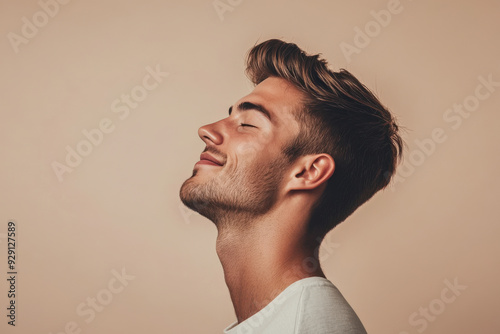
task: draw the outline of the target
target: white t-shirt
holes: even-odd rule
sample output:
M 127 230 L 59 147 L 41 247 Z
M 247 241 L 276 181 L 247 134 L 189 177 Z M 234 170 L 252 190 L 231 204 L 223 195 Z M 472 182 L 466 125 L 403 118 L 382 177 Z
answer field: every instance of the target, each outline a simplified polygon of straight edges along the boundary
M 323 277 L 308 277 L 294 282 L 284 290 L 264 308 L 239 324 L 235 322 L 224 329 L 223 334 L 345 334 L 366 334 L 366 331 L 355 312 L 332 282 Z

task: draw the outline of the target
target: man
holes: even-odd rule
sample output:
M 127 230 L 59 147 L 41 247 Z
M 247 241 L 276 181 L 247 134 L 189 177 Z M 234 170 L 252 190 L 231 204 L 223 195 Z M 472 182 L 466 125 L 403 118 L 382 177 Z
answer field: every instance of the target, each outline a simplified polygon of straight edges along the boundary
M 216 247 L 238 321 L 225 328 L 224 333 L 267 333 L 280 334 L 367 333 L 357 315 L 334 285 L 325 276 L 320 266 L 318 249 L 326 233 L 349 216 L 359 206 L 388 184 L 402 155 L 403 142 L 399 135 L 396 121 L 371 92 L 346 70 L 335 72 L 328 69 L 326 61 L 306 54 L 296 45 L 273 39 L 254 46 L 247 56 L 247 74 L 256 86 L 254 90 L 230 107 L 228 117 L 200 128 L 198 134 L 206 146 L 190 177 L 181 185 L 180 196 L 184 204 L 214 222 L 218 232 Z

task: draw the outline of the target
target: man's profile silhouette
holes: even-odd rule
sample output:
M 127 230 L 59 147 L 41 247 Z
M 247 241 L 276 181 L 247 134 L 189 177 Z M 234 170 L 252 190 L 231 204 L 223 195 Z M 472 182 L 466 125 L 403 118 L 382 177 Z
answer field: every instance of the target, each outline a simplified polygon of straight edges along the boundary
M 404 143 L 398 133 L 398 126 L 393 116 L 365 86 L 346 70 L 332 71 L 318 55 L 308 55 L 296 45 L 273 39 L 254 46 L 248 54 L 246 71 L 256 88 L 248 95 L 243 97 L 229 108 L 227 117 L 199 128 L 198 134 L 206 146 L 190 177 L 181 185 L 180 198 L 185 205 L 211 220 L 218 230 L 216 248 L 238 321 L 225 328 L 224 333 L 366 333 L 361 321 L 336 287 L 325 277 L 319 262 L 319 246 L 327 233 L 380 190 L 387 186 L 401 158 Z

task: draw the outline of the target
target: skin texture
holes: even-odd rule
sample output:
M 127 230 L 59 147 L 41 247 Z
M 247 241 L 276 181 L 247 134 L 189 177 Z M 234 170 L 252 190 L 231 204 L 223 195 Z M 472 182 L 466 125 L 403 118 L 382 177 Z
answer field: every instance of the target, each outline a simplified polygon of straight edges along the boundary
M 224 164 L 220 166 L 196 164 L 192 176 L 183 183 L 180 190 L 180 197 L 184 204 L 213 221 L 218 231 L 216 250 L 219 257 L 238 321 L 242 322 L 264 307 L 290 284 L 300 279 L 313 276 L 324 276 L 318 260 L 319 238 L 306 234 L 306 229 L 312 207 L 324 190 L 327 181 L 334 172 L 335 165 L 331 156 L 325 153 L 303 156 L 290 163 L 282 153 L 282 148 L 299 134 L 299 125 L 291 112 L 302 106 L 303 93 L 284 79 L 271 77 L 258 84 L 252 92 L 235 103 L 229 116 L 217 122 L 200 127 L 198 134 L 206 145 L 205 151 Z M 271 120 L 258 110 L 241 110 L 237 108 L 243 101 L 261 105 L 271 113 Z M 248 124 L 254 127 L 240 125 Z

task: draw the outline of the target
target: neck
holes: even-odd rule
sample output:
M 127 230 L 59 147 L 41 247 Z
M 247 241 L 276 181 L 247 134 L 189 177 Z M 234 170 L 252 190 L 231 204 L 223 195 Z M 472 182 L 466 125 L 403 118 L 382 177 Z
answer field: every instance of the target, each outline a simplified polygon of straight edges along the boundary
M 293 212 L 282 210 L 277 212 L 255 218 L 247 217 L 234 217 L 224 223 L 216 224 L 218 229 L 218 235 L 216 243 L 216 249 L 223 268 L 226 283 L 228 287 L 238 322 L 242 322 L 263 308 L 293 282 L 305 278 L 315 276 L 325 277 L 318 260 L 319 244 L 317 240 L 306 240 L 305 222 L 308 217 L 302 216 L 299 210 Z

